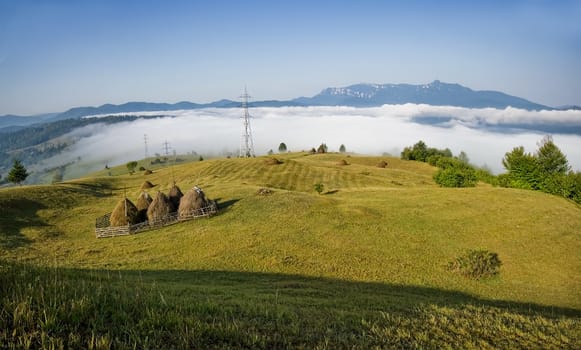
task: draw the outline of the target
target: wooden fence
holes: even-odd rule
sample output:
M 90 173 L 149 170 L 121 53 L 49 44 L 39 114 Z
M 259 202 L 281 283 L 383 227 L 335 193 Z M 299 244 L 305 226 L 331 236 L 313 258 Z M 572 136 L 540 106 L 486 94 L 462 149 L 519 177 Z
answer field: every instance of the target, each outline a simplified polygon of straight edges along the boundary
M 217 213 L 218 209 L 216 202 L 211 202 L 211 204 L 205 207 L 193 211 L 185 215 L 179 215 L 176 213 L 172 213 L 162 219 L 150 222 L 148 221 L 143 222 L 132 225 L 118 226 L 110 226 L 110 219 L 111 213 L 106 214 L 96 219 L 95 232 L 97 238 L 102 238 L 120 236 L 133 234 L 144 231 L 155 229 L 162 227 L 171 225 L 179 222 L 191 220 L 204 217 L 209 217 Z

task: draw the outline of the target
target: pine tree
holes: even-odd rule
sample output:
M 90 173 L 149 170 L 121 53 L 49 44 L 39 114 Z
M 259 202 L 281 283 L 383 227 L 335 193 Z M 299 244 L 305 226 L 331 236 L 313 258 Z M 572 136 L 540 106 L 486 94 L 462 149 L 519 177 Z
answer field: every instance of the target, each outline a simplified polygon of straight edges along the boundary
M 562 152 L 554 143 L 551 136 L 546 136 L 539 142 L 539 148 L 536 154 L 537 161 L 541 171 L 545 174 L 566 174 L 570 169 L 566 156 Z
M 26 169 L 22 164 L 20 161 L 15 159 L 13 165 L 13 166 L 8 175 L 7 179 L 11 182 L 20 185 L 27 178 L 29 174 L 28 174 Z
M 279 153 L 282 153 L 287 152 L 287 147 L 285 143 L 284 142 L 280 143 L 280 144 L 278 148 Z
M 346 152 L 346 148 L 344 144 L 341 144 L 339 150 L 340 153 L 344 153 Z

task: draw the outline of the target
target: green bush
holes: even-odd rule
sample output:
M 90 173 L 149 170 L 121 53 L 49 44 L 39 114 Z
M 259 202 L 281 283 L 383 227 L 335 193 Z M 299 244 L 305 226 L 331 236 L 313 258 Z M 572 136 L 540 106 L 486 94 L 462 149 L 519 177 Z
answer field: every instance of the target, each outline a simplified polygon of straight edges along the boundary
M 499 273 L 499 269 L 502 264 L 497 254 L 486 250 L 468 250 L 465 254 L 457 258 L 453 261 L 449 263 L 449 269 L 470 278 L 479 279 L 483 277 L 493 276 Z
M 440 168 L 440 169 L 459 168 L 469 168 L 470 166 L 466 164 L 455 158 L 449 157 L 439 157 L 436 162 L 436 166 Z
M 434 181 L 442 187 L 474 187 L 478 180 L 476 176 L 475 172 L 472 168 L 466 167 L 449 167 L 451 168 L 439 169 L 434 176 Z
M 424 162 L 429 162 L 429 158 L 434 156 L 445 157 L 452 157 L 452 153 L 450 149 L 447 148 L 442 150 L 434 148 L 428 147 L 424 142 L 420 140 L 415 144 L 411 147 L 405 147 L 401 154 L 401 159 L 408 160 L 414 160 Z
M 511 151 L 506 153 L 502 161 L 503 165 L 508 172 L 498 176 L 499 186 L 523 189 L 537 190 L 567 198 L 581 204 L 581 174 L 572 172 L 566 157 L 554 143 L 550 136 L 546 136 L 540 142 L 538 151 L 533 154 L 525 152 L 523 146 L 516 147 Z
M 497 176 L 498 184 L 501 187 L 508 188 L 512 187 L 510 185 L 511 178 L 510 180 L 510 175 L 507 173 L 502 173 L 504 174 L 500 174 Z
M 426 162 L 432 166 L 437 166 L 437 163 L 442 156 L 440 155 L 432 155 L 428 157 L 427 156 Z
M 320 195 L 324 190 L 324 184 L 320 183 L 318 183 L 314 185 L 314 190 Z
M 570 189 L 568 198 L 569 198 L 576 202 L 581 204 L 581 172 L 570 172 L 568 176 Z
M 477 180 L 490 184 L 494 186 L 499 186 L 499 180 L 497 176 L 493 175 L 489 169 L 485 168 L 477 168 L 476 170 L 475 168 L 475 173 Z

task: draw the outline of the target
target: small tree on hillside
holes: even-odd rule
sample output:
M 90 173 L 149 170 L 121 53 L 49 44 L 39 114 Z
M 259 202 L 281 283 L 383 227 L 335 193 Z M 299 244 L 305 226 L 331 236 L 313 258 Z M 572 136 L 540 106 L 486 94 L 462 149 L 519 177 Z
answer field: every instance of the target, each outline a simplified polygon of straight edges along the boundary
M 138 162 L 136 161 L 131 161 L 127 163 L 126 166 L 129 172 L 129 173 L 133 174 L 135 171 L 136 166 L 137 168 Z
M 344 144 L 341 144 L 339 150 L 340 153 L 344 153 L 346 152 L 346 148 Z
M 287 147 L 285 143 L 283 142 L 282 141 L 279 145 L 278 149 L 279 153 L 282 153 L 287 152 Z
M 7 179 L 11 182 L 20 185 L 29 175 L 27 172 L 26 168 L 24 167 L 20 161 L 15 159 L 13 165 L 13 166 L 8 175 Z
M 324 143 L 323 143 L 318 147 L 317 152 L 318 153 L 327 153 L 328 149 L 327 145 Z
M 405 147 L 401 154 L 401 159 L 408 160 L 413 160 L 425 162 L 428 155 L 428 148 L 424 141 L 420 141 L 419 141 L 411 147 Z
M 314 188 L 316 192 L 320 195 L 323 191 L 324 189 L 324 184 L 320 183 L 318 183 L 314 185 Z
M 457 158 L 458 158 L 458 160 L 465 164 L 469 164 L 469 159 L 467 154 L 463 151 L 461 151 Z
M 570 169 L 566 156 L 561 151 L 554 143 L 551 136 L 545 136 L 539 143 L 539 148 L 536 154 L 538 164 L 541 171 L 546 174 L 566 174 Z

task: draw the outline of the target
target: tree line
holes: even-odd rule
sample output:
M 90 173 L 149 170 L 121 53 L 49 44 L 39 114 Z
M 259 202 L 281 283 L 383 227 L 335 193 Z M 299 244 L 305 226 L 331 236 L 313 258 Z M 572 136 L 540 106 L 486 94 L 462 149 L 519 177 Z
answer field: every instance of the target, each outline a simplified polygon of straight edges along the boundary
M 566 157 L 554 142 L 551 136 L 545 136 L 538 144 L 537 151 L 533 153 L 526 153 L 523 146 L 519 146 L 506 153 L 502 161 L 506 172 L 495 177 L 489 170 L 471 165 L 465 152 L 460 152 L 459 156 L 454 156 L 448 148 L 442 150 L 428 147 L 422 140 L 410 147 L 405 147 L 401 154 L 401 159 L 419 161 L 428 163 L 439 168 L 434 175 L 434 181 L 442 187 L 474 187 L 479 180 L 500 187 L 536 190 L 568 198 L 581 204 L 581 172 L 573 172 Z

